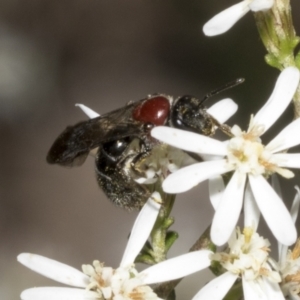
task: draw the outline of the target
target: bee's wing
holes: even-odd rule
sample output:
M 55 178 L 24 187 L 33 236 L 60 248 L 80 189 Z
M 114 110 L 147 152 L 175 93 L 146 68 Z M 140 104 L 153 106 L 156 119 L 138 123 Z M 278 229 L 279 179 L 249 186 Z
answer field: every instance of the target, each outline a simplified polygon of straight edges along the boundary
M 142 100 L 126 106 L 122 108 L 90 120 L 81 122 L 73 126 L 68 126 L 58 137 L 52 146 L 47 156 L 48 163 L 53 164 L 59 164 L 65 166 L 78 166 L 82 164 L 91 150 L 97 147 L 101 144 L 107 142 L 130 136 L 139 136 L 144 133 L 142 124 L 132 118 L 132 111 Z

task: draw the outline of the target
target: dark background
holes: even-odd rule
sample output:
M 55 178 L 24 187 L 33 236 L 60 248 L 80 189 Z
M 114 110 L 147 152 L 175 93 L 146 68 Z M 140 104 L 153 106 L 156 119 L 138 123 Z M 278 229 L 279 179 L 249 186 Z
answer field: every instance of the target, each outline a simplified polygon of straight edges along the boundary
M 201 98 L 204 94 L 225 83 L 239 77 L 246 77 L 246 82 L 241 86 L 226 92 L 210 101 L 209 105 L 222 98 L 231 97 L 239 104 L 239 112 L 228 124 L 238 122 L 244 129 L 248 124 L 250 113 L 255 113 L 270 95 L 279 72 L 263 63 L 265 51 L 260 41 L 251 13 L 247 14 L 233 29 L 221 36 L 210 38 L 204 36 L 201 29 L 204 23 L 215 14 L 236 2 L 232 1 L 134 0 L 2 0 L 0 12 L 0 236 L 0 299 L 19 299 L 20 292 L 27 287 L 60 285 L 28 270 L 16 262 L 16 255 L 22 252 L 30 252 L 40 254 L 79 268 L 83 264 L 98 259 L 117 268 L 122 255 L 136 213 L 128 213 L 114 207 L 105 197 L 97 185 L 94 173 L 94 163 L 91 157 L 81 168 L 69 169 L 48 165 L 45 160 L 47 152 L 57 135 L 67 126 L 86 118 L 74 103 L 84 103 L 101 114 L 125 105 L 129 100 L 138 100 L 151 93 L 160 92 L 176 96 L 190 94 Z M 173 211 L 176 221 L 174 228 L 180 233 L 180 238 L 171 251 L 170 257 L 186 252 L 209 223 L 214 213 L 207 197 L 207 184 L 205 183 L 179 196 Z M 190 299 L 196 292 L 212 275 L 207 271 L 192 276 L 181 283 L 177 291 L 178 299 Z M 292 188 L 298 180 L 294 180 L 287 185 L 284 193 L 289 203 L 295 193 Z M 269 135 L 273 135 L 293 116 L 291 107 L 282 121 Z M 299 7 L 295 7 L 294 18 L 299 14 Z

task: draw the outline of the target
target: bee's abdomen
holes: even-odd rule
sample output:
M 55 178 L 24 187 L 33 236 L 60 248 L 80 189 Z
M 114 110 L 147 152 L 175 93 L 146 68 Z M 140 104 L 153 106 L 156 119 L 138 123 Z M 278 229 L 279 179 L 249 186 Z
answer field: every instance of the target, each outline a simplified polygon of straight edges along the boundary
M 116 206 L 130 210 L 140 209 L 145 203 L 150 196 L 150 192 L 145 186 L 141 185 L 132 179 L 129 171 L 125 169 L 125 167 L 129 158 L 120 156 L 119 158 L 113 157 L 110 158 L 105 150 L 104 146 L 99 149 L 98 154 L 96 161 L 96 170 L 97 180 L 99 185 L 111 202 L 113 202 Z

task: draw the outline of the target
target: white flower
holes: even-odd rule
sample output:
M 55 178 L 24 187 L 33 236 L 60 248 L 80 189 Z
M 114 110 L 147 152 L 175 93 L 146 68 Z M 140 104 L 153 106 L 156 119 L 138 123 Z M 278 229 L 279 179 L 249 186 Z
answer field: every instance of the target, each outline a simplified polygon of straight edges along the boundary
M 152 136 L 166 143 L 184 150 L 201 154 L 215 156 L 213 160 L 199 163 L 186 167 L 168 176 L 163 183 L 163 190 L 168 193 L 180 193 L 188 190 L 205 180 L 234 170 L 234 172 L 216 208 L 216 212 L 213 219 L 211 230 L 211 238 L 215 244 L 222 245 L 228 240 L 236 225 L 242 207 L 245 185 L 248 180 L 257 205 L 277 240 L 286 245 L 290 245 L 296 241 L 296 230 L 290 215 L 282 201 L 270 186 L 264 176 L 277 172 L 286 177 L 290 178 L 294 174 L 283 167 L 300 168 L 300 154 L 277 153 L 300 144 L 300 119 L 295 120 L 283 130 L 266 146 L 261 144 L 260 136 L 268 130 L 283 112 L 290 102 L 295 92 L 299 82 L 299 70 L 291 66 L 283 70 L 278 79 L 273 92 L 269 99 L 256 115 L 252 118 L 247 132 L 242 132 L 238 126 L 233 126 L 232 130 L 233 138 L 224 143 L 203 135 L 167 127 L 157 127 L 152 130 Z
M 141 184 L 152 184 L 156 182 L 159 177 L 162 181 L 170 173 L 172 173 L 182 167 L 195 163 L 195 160 L 181 150 L 177 148 L 171 147 L 169 145 L 165 145 L 157 144 L 151 151 L 151 155 L 146 156 L 143 160 L 142 165 L 138 165 L 139 173 L 144 175 L 144 177 L 135 178 L 135 181 Z M 221 100 L 206 110 L 211 115 L 221 124 L 228 120 L 237 110 L 237 105 L 229 98 Z M 101 116 L 96 112 L 90 108 L 82 104 L 76 104 L 90 119 L 95 118 Z M 133 148 L 136 146 L 132 143 L 131 147 Z
M 222 300 L 239 277 L 242 281 L 244 300 L 251 300 L 255 299 L 266 300 L 284 300 L 284 294 L 280 288 L 281 278 L 281 273 L 270 256 L 269 241 L 260 236 L 256 232 L 259 221 L 259 212 L 253 197 L 249 184 L 247 184 L 245 193 L 244 210 L 245 217 L 244 222 L 244 229 L 242 234 L 238 227 L 229 238 L 227 251 L 211 255 L 211 259 L 219 262 L 227 272 L 216 278 L 211 281 L 194 296 L 193 300 L 218 299 Z M 222 185 L 219 185 L 222 191 Z M 295 204 L 292 209 L 295 210 Z
M 254 12 L 260 11 L 264 11 L 272 8 L 273 4 L 274 4 L 274 0 L 245 0 L 228 8 L 215 16 L 211 19 L 204 25 L 203 30 L 204 34 L 208 36 L 213 36 L 221 34 L 227 31 L 240 19 L 248 12 L 251 10 Z
M 238 278 L 242 278 L 244 300 L 250 300 L 257 299 L 266 300 L 270 299 L 275 300 L 285 300 L 278 284 L 281 280 L 279 272 L 273 270 L 269 261 L 269 248 L 270 244 L 268 240 L 263 238 L 257 234 L 253 228 L 249 227 L 245 227 L 242 234 L 238 228 L 228 241 L 229 250 L 225 252 L 217 253 L 212 255 L 211 259 L 219 262 L 227 272 L 216 278 L 211 281 L 194 296 L 192 300 L 223 299 Z
M 86 300 L 137 300 L 135 299 L 146 300 L 159 299 L 148 285 L 176 279 L 183 277 L 203 269 L 210 265 L 209 255 L 213 252 L 206 250 L 191 252 L 162 262 L 150 267 L 139 273 L 134 267 L 134 261 L 147 240 L 155 222 L 160 208 L 158 202 L 161 198 L 156 191 L 143 207 L 136 220 L 134 225 L 120 265 L 117 269 L 106 267 L 98 261 L 94 261 L 93 265 L 83 265 L 83 272 L 61 263 L 35 254 L 23 253 L 18 256 L 18 261 L 34 271 L 39 273 L 49 278 L 74 287 L 70 288 L 64 287 L 45 287 L 31 288 L 22 292 L 21 297 L 22 300 Z M 152 201 L 153 197 L 157 201 Z

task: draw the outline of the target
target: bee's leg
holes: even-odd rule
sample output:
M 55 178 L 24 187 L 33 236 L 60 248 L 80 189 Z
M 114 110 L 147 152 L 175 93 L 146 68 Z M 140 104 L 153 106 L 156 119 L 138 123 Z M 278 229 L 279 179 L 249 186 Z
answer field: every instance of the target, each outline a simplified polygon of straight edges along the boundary
M 117 161 L 109 160 L 107 158 L 107 152 L 99 150 L 96 162 L 96 171 L 98 183 L 99 185 L 107 196 L 114 204 L 127 210 L 140 209 L 151 195 L 151 193 L 146 186 L 141 185 L 134 180 L 131 175 L 132 175 L 131 161 L 135 158 L 135 154 L 129 155 L 124 157 Z
M 132 159 L 131 164 L 132 169 L 138 176 L 142 176 L 142 174 L 145 169 L 145 166 L 143 171 L 142 166 L 146 158 L 150 156 L 151 152 L 149 151 L 145 151 L 138 154 Z
M 217 126 L 222 132 L 230 137 L 232 137 L 233 136 L 231 132 L 231 128 L 230 126 L 226 124 L 222 124 L 220 123 L 214 118 L 210 115 L 210 117 L 212 120 L 215 126 Z

